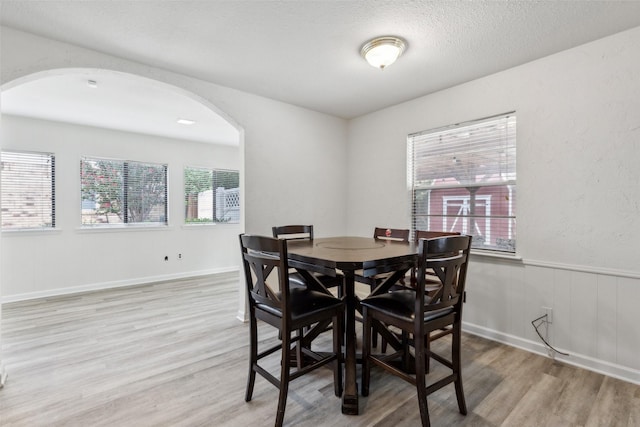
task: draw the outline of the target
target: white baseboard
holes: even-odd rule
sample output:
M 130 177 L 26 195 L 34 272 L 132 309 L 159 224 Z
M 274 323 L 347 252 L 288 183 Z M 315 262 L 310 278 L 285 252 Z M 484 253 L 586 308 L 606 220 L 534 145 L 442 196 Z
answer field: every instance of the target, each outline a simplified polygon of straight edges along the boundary
M 569 356 L 556 354 L 555 359 L 567 364 L 586 369 L 612 377 L 636 384 L 640 385 L 640 371 L 620 365 L 583 355 L 573 353 L 567 350 L 558 348 L 559 350 L 569 354 Z M 486 328 L 478 325 L 463 322 L 463 330 L 468 333 L 518 348 L 547 357 L 549 357 L 547 349 L 544 344 Z
M 125 280 L 96 283 L 56 289 L 33 292 L 15 295 L 3 296 L 0 303 L 4 304 L 14 302 L 57 296 L 114 288 L 138 285 L 170 280 L 175 280 L 214 274 L 217 274 L 240 271 L 238 266 L 229 267 L 207 270 L 193 271 L 180 273 L 156 276 L 151 276 Z
M 248 322 L 249 321 L 247 313 L 244 311 L 238 310 L 236 317 L 238 320 L 244 323 Z

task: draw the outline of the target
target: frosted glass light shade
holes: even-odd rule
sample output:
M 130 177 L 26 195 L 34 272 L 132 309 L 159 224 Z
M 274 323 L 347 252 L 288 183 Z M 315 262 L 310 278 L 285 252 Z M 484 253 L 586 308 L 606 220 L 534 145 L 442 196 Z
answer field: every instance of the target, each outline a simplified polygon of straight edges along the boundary
M 371 65 L 377 68 L 383 69 L 395 62 L 398 57 L 403 53 L 406 47 L 406 42 L 399 38 L 391 36 L 382 37 L 376 38 L 366 43 L 361 49 L 361 54 L 367 61 Z

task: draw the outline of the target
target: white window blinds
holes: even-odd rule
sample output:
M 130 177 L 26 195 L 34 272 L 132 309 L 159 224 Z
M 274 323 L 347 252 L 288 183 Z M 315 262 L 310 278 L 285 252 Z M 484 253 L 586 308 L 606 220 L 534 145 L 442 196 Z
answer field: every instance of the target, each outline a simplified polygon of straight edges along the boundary
M 141 162 L 93 158 L 86 157 L 81 159 L 81 214 L 83 226 L 135 224 L 140 225 L 167 225 L 167 165 Z
M 239 171 L 223 170 L 187 167 L 184 169 L 185 199 L 185 223 L 190 224 L 215 223 L 239 223 L 240 214 Z
M 504 115 L 413 134 L 408 137 L 408 173 L 412 188 L 412 213 L 414 230 L 454 231 L 473 236 L 472 247 L 507 252 L 515 252 L 516 234 L 515 224 L 516 216 L 516 118 L 514 112 Z
M 50 153 L 40 153 L 9 151 L 1 151 L 1 186 L 2 230 L 21 229 L 50 229 L 55 227 L 55 156 Z

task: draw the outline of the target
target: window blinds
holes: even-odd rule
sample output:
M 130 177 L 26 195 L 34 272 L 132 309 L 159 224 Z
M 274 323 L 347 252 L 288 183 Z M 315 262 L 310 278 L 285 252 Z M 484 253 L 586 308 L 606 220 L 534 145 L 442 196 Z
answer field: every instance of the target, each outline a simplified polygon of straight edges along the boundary
M 17 229 L 50 229 L 55 227 L 55 156 L 50 153 L 41 153 L 10 151 L 1 151 L 1 180 L 2 230 Z
M 455 231 L 474 236 L 472 247 L 509 252 L 515 252 L 516 184 L 516 116 L 512 113 L 415 134 L 408 137 L 408 168 L 412 191 L 413 230 Z

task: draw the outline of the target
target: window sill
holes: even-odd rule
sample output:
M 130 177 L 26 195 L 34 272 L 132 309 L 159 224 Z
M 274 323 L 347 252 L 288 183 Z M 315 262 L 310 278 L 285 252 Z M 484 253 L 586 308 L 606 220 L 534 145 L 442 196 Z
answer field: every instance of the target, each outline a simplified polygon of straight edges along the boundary
M 517 254 L 503 253 L 494 251 L 479 249 L 471 249 L 471 255 L 474 256 L 499 259 L 506 260 L 517 261 L 522 262 L 522 257 Z
M 167 225 L 163 226 L 159 225 L 118 225 L 114 226 L 86 226 L 75 228 L 80 233 L 98 233 L 121 232 L 126 232 L 133 231 L 137 232 L 142 231 L 163 231 L 170 230 L 174 227 Z
M 207 228 L 208 227 L 227 226 L 232 225 L 236 226 L 240 224 L 236 222 L 235 223 L 225 222 L 213 222 L 209 223 L 186 223 L 182 225 L 182 228 L 187 229 L 197 229 L 203 227 Z
M 30 229 L 5 229 L 1 231 L 2 235 L 6 237 L 12 236 L 37 235 L 56 234 L 61 233 L 63 229 L 57 228 L 32 228 Z
M 218 225 L 218 223 L 211 222 L 209 223 L 185 223 L 180 226 L 184 229 L 195 229 L 203 227 L 214 227 Z

